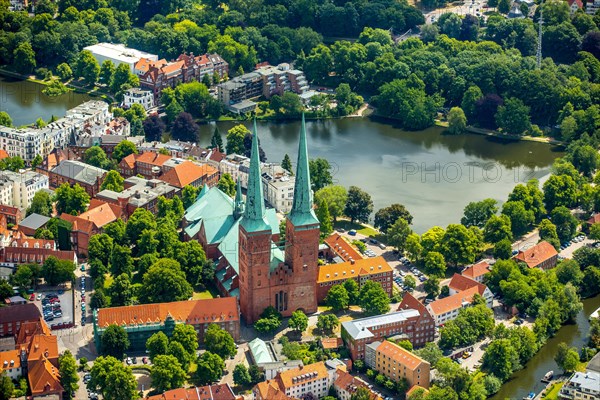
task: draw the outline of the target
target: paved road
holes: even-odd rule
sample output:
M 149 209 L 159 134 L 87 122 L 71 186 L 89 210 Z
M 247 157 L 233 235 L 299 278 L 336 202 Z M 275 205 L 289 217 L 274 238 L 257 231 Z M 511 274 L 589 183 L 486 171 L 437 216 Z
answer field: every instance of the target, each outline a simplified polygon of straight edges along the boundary
M 479 13 L 481 16 L 485 10 L 485 7 L 488 1 L 482 0 L 466 0 L 460 5 L 452 5 L 442 9 L 438 9 L 427 11 L 423 11 L 424 17 L 425 15 L 426 24 L 431 24 L 438 20 L 441 15 L 445 13 L 454 13 L 460 15 L 468 15 L 466 14 L 476 15 Z

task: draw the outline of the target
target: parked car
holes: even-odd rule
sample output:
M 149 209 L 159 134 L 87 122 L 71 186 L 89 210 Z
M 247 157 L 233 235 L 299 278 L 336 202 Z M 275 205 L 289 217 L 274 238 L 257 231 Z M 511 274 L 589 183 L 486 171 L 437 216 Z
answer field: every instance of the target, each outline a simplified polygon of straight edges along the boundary
M 29 301 L 34 301 L 36 298 L 35 294 L 33 292 L 29 297 Z
M 357 233 L 356 230 L 352 229 L 353 230 L 349 230 L 348 233 L 348 234 L 352 236 L 356 236 Z
M 83 273 L 85 270 L 85 264 L 82 264 L 80 269 Z
M 369 238 L 369 243 L 374 244 L 375 244 L 375 245 L 379 243 L 377 240 L 371 238 L 370 240 Z
M 142 363 L 144 364 L 148 364 L 149 361 L 147 357 L 143 357 L 142 359 Z
M 126 362 L 127 365 L 131 365 L 132 364 L 132 360 L 131 357 L 127 357 Z

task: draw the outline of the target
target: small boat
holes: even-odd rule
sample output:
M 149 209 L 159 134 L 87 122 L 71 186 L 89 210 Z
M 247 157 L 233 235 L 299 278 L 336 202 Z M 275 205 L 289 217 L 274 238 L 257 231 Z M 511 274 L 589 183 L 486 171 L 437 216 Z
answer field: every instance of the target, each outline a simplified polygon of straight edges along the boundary
M 525 400 L 533 400 L 535 398 L 535 394 L 534 392 L 530 392 L 527 396 L 522 399 Z
M 548 382 L 552 379 L 554 374 L 553 371 L 548 371 L 541 380 L 543 382 Z

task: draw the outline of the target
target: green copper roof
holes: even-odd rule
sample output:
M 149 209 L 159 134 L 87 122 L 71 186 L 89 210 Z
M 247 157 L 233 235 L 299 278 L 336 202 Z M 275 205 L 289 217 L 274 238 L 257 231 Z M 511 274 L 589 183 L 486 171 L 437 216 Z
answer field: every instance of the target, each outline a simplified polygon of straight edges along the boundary
M 242 215 L 244 210 L 244 206 L 242 194 L 241 182 L 239 178 L 238 177 L 236 188 L 236 193 L 234 201 L 235 210 L 234 211 L 234 218 L 237 219 Z
M 255 232 L 271 230 L 265 217 L 265 207 L 264 203 L 259 153 L 258 137 L 256 125 L 256 119 L 254 122 L 252 143 L 246 201 L 244 213 L 241 224 L 247 232 Z
M 252 356 L 256 364 L 266 363 L 273 362 L 274 360 L 271 355 L 265 342 L 259 338 L 257 338 L 248 343 L 248 346 L 252 354 Z
M 298 152 L 297 167 L 295 181 L 293 204 L 292 209 L 288 217 L 294 226 L 299 226 L 316 224 L 320 223 L 313 210 L 313 205 L 311 187 L 306 135 L 305 118 L 303 113 L 302 120 Z
M 234 207 L 233 200 L 223 192 L 217 188 L 209 188 L 205 185 L 203 190 L 194 203 L 185 212 L 184 217 L 189 223 L 184 230 L 188 236 L 193 237 L 200 231 L 203 225 L 207 240 L 210 244 L 220 242 L 227 233 L 228 233 L 235 221 L 233 215 Z

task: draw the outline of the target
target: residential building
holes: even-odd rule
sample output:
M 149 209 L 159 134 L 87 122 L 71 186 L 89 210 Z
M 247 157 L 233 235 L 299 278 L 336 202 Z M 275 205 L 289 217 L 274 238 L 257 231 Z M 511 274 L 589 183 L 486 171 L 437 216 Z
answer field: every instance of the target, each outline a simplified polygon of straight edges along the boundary
M 166 155 L 155 152 L 146 151 L 140 154 L 131 154 L 123 158 L 119 164 L 119 171 L 123 177 L 128 177 L 140 175 L 147 179 L 153 179 L 161 176 L 164 172 L 163 165 L 168 161 L 172 159 L 171 155 Z
M 382 342 L 374 342 L 366 346 L 365 364 L 369 366 L 390 379 L 395 382 L 399 382 L 403 378 L 407 380 L 410 388 L 414 385 L 418 385 L 425 388 L 429 388 L 430 378 L 430 364 L 413 353 L 390 341 L 385 340 Z
M 328 264 L 319 266 L 317 282 L 317 298 L 318 302 L 323 302 L 330 288 L 335 285 L 342 284 L 349 279 L 355 280 L 360 288 L 368 281 L 373 281 L 379 283 L 390 298 L 392 296 L 393 286 L 393 270 L 381 255 L 377 257 L 354 260 L 335 264 Z
M 7 307 L 0 307 L 0 337 L 15 336 L 19 331 L 22 324 L 29 322 L 33 322 L 40 321 L 42 317 L 40 311 L 36 305 L 32 303 L 18 305 Z
M 585 12 L 589 15 L 590 15 L 594 16 L 600 9 L 600 0 L 587 0 L 586 5 Z
M 49 220 L 50 222 L 50 217 L 44 216 L 39 214 L 33 213 L 21 221 L 18 226 L 19 231 L 24 235 L 33 237 L 38 229 L 45 227 Z
M 48 257 L 53 256 L 59 259 L 77 263 L 77 257 L 75 251 L 58 250 L 56 246 L 56 242 L 52 240 L 36 239 L 23 236 L 19 233 L 10 238 L 8 245 L 0 249 L 0 266 L 7 267 L 15 267 L 21 264 L 28 263 L 34 263 L 43 264 Z
M 365 349 L 367 345 L 376 341 L 380 341 L 388 337 L 396 336 L 409 340 L 415 347 L 423 345 L 426 341 L 423 339 L 433 338 L 435 330 L 434 326 L 421 316 L 421 313 L 415 309 L 404 309 L 397 312 L 343 322 L 341 335 L 347 347 L 350 351 L 353 360 L 365 358 Z
M 472 301 L 475 294 L 479 294 L 479 288 L 474 286 L 466 290 L 444 298 L 436 300 L 426 306 L 428 310 L 435 320 L 436 326 L 442 325 L 451 320 L 453 320 L 457 317 L 460 310 L 467 307 L 471 306 Z
M 109 325 L 114 324 L 122 326 L 128 334 L 130 342 L 130 349 L 136 351 L 145 349 L 146 340 L 155 333 L 161 331 L 170 337 L 176 325 L 181 323 L 192 325 L 197 333 L 199 343 L 203 343 L 204 333 L 210 324 L 216 324 L 230 333 L 236 342 L 240 337 L 240 316 L 237 298 L 232 297 L 183 301 L 106 308 L 95 310 L 93 315 L 94 329 L 94 338 L 97 349 L 101 349 L 101 335 Z
M 480 296 L 484 299 L 488 308 L 492 308 L 493 304 L 493 294 L 489 288 L 485 285 L 472 279 L 462 275 L 455 273 L 450 281 L 448 285 L 449 288 L 449 292 L 451 296 L 467 290 L 473 287 L 476 287 Z
M 596 400 L 600 399 L 600 353 L 598 353 L 590 360 L 584 372 L 575 372 L 566 382 L 559 391 L 559 399 L 578 400 Z
M 332 386 L 338 399 L 343 400 L 351 400 L 352 395 L 360 388 L 363 388 L 368 390 L 370 394 L 369 400 L 383 400 L 383 398 L 371 390 L 368 384 L 361 379 L 350 374 L 342 369 L 338 369 L 336 372 L 336 378 Z
M 157 179 L 153 179 L 149 180 L 135 176 L 132 176 L 124 180 L 124 190 L 120 192 L 104 189 L 97 194 L 96 198 L 112 204 L 118 205 L 123 211 L 122 218 L 127 219 L 138 208 L 143 208 L 156 215 L 158 211 L 157 206 L 158 198 L 162 196 L 168 199 L 172 198 L 180 193 L 180 189 L 166 183 Z
M 6 224 L 13 224 L 13 225 L 17 224 L 21 221 L 23 216 L 23 212 L 19 208 L 6 205 L 0 203 L 0 215 L 6 217 Z
M 121 64 L 126 64 L 133 74 L 135 64 L 142 58 L 157 61 L 159 56 L 131 48 L 124 47 L 126 46 L 122 44 L 105 43 L 105 42 L 85 47 L 84 50 L 89 50 L 100 65 L 107 60 L 112 62 L 117 67 Z
M 38 191 L 49 187 L 49 180 L 47 176 L 30 170 L 23 170 L 19 172 L 5 171 L 0 171 L 0 203 L 16 207 L 22 209 L 28 209 L 34 196 Z
M 87 192 L 90 197 L 94 197 L 100 191 L 100 187 L 108 171 L 79 161 L 71 160 L 61 161 L 61 163 L 49 171 L 49 177 L 50 187 L 56 189 L 65 182 L 72 186 L 78 184 Z
M 474 280 L 480 283 L 483 283 L 484 277 L 486 274 L 490 272 L 490 262 L 487 260 L 482 260 L 464 269 L 461 274 L 462 275 L 469 278 Z
M 139 104 L 147 111 L 155 107 L 154 95 L 152 91 L 137 88 L 129 89 L 123 93 L 123 107 L 127 109 L 131 107 L 134 104 Z
M 309 397 L 320 399 L 326 396 L 332 383 L 334 371 L 330 372 L 323 361 L 307 365 L 281 372 L 272 380 L 261 382 L 254 387 L 253 391 L 254 399 L 259 400 L 286 399 L 290 399 L 311 398 Z M 286 397 L 281 397 L 282 393 Z
M 70 234 L 71 244 L 73 249 L 79 257 L 87 258 L 88 252 L 89 239 L 94 235 L 102 232 L 103 227 L 122 218 L 123 210 L 119 205 L 106 202 L 99 199 L 92 199 L 87 211 L 77 216 L 64 213 L 59 217 L 63 220 L 68 221 L 71 225 L 71 230 Z
M 254 323 L 266 307 L 273 306 L 286 317 L 299 308 L 310 314 L 317 310 L 317 290 L 319 233 L 319 222 L 313 210 L 312 194 L 309 175 L 305 125 L 302 123 L 300 138 L 293 204 L 292 208 L 286 219 L 286 244 L 278 244 L 279 222 L 274 209 L 265 208 L 259 157 L 258 134 L 255 125 L 253 136 L 246 201 L 242 199 L 241 186 L 239 180 L 234 201 L 217 188 L 203 189 L 195 203 L 187 209 L 182 223 L 186 238 L 196 238 L 203 246 L 208 256 L 217 260 L 215 278 L 217 286 L 224 296 L 239 296 L 242 315 L 247 323 Z
M 145 397 L 145 400 L 242 400 L 244 396 L 236 396 L 229 384 L 225 383 L 226 384 L 215 384 L 207 386 L 187 388 L 179 388 L 166 391 L 164 393 Z
M 227 107 L 229 107 L 234 104 L 242 102 L 244 100 L 260 97 L 263 92 L 263 80 L 261 75 L 256 72 L 252 72 L 235 77 L 228 81 L 217 85 L 217 97 L 219 101 Z
M 20 11 L 27 10 L 29 2 L 28 0 L 10 0 L 9 3 L 9 11 Z
M 175 160 L 175 165 L 170 168 L 169 166 L 165 166 L 165 172 L 157 178 L 173 186 L 182 189 L 188 185 L 198 188 L 198 187 L 207 186 L 211 187 L 217 185 L 219 178 L 219 173 L 217 169 L 206 164 L 200 165 L 190 161 L 179 160 Z
M 19 350 L 11 350 L 7 351 L 0 351 L 0 374 L 5 374 L 12 380 L 17 381 L 21 377 L 23 373 L 23 369 L 21 363 Z
M 397 311 L 408 310 L 417 310 L 419 314 L 415 322 L 415 330 L 412 336 L 412 340 L 411 341 L 415 347 L 420 347 L 426 344 L 426 343 L 434 341 L 435 335 L 435 320 L 425 305 L 410 293 L 404 293 L 402 300 L 398 307 Z M 411 335 L 409 332 L 409 338 Z
M 286 371 L 290 369 L 296 369 L 301 367 L 304 365 L 302 360 L 286 360 L 284 361 L 280 361 L 266 362 L 260 363 L 259 367 L 264 374 L 266 380 L 274 379 L 280 373 Z
M 554 247 L 546 241 L 541 241 L 536 245 L 524 251 L 519 251 L 518 254 L 513 257 L 517 262 L 523 262 L 530 268 L 539 268 L 543 270 L 551 269 L 556 266 L 558 258 L 558 253 Z
M 335 232 L 324 240 L 324 244 L 327 244 L 328 252 L 323 256 L 328 260 L 335 263 L 349 262 L 359 260 L 363 258 L 362 254 L 342 236 L 339 233 Z
M 571 15 L 575 13 L 577 11 L 581 9 L 584 9 L 584 2 L 583 4 L 582 0 L 567 0 L 567 1 Z
M 140 85 L 142 89 L 148 90 L 153 93 L 155 104 L 157 104 L 162 90 L 169 87 L 173 88 L 182 83 L 186 83 L 194 80 L 201 81 L 205 74 L 212 79 L 216 72 L 221 80 L 228 74 L 228 63 L 221 58 L 218 54 L 205 54 L 200 56 L 188 55 L 184 53 L 179 56 L 175 61 L 168 62 L 164 59 L 159 60 L 139 59 L 134 66 L 134 73 L 138 75 L 140 79 Z

